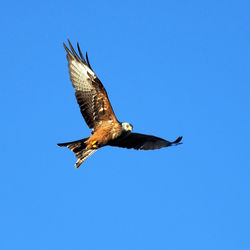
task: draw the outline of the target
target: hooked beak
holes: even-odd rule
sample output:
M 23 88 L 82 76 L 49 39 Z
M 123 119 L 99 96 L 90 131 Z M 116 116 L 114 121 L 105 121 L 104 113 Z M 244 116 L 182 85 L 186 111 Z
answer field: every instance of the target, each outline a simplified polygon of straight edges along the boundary
M 133 127 L 131 125 L 128 127 L 128 131 L 132 131 Z

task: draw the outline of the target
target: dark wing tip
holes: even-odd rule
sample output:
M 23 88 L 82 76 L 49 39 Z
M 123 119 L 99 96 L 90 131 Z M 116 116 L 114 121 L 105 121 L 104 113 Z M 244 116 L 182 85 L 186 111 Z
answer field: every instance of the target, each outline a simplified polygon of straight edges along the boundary
M 74 49 L 70 41 L 69 40 L 68 38 L 68 43 L 72 53 L 73 53 L 73 54 L 75 58 L 78 62 L 81 62 L 81 59 L 80 58 Z
M 87 64 L 83 55 L 81 51 L 79 43 L 77 41 L 77 46 L 79 54 L 81 58 L 85 65 L 86 64 Z
M 87 51 L 86 52 L 86 57 L 87 63 L 90 69 L 92 70 L 92 68 L 90 64 Z
M 183 136 L 181 136 L 177 138 L 174 142 L 174 143 L 178 143 L 182 140 Z
M 63 45 L 65 49 L 68 54 L 71 54 L 70 50 L 68 48 L 64 42 L 63 41 Z
M 64 42 L 63 41 L 63 45 L 67 53 L 71 58 L 75 58 L 78 62 L 81 62 L 88 66 L 90 68 L 93 72 L 93 70 L 89 62 L 89 60 L 87 52 L 86 53 L 86 60 L 85 59 L 82 53 L 78 42 L 77 43 L 77 47 L 80 57 L 78 55 L 74 49 L 69 39 L 67 39 L 70 49 L 68 48 Z M 86 61 L 87 60 L 87 63 Z
M 170 144 L 173 145 L 179 145 L 183 143 L 181 141 L 183 137 L 181 136 L 179 137 L 175 140 L 175 141 Z
M 69 39 L 67 39 L 68 43 L 70 47 L 73 47 Z

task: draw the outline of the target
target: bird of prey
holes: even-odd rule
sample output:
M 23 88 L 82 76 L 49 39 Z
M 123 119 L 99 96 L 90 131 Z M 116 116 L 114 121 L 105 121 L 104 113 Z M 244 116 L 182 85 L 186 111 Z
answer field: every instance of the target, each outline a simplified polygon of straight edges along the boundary
M 132 133 L 133 126 L 129 123 L 125 122 L 118 122 L 111 105 L 106 91 L 103 85 L 94 72 L 89 62 L 87 52 L 85 60 L 78 43 L 77 44 L 79 55 L 75 51 L 69 40 L 68 41 L 70 49 L 63 43 L 65 49 L 67 53 L 66 58 L 67 56 L 70 79 L 75 90 L 75 96 L 79 105 L 81 113 L 91 131 L 91 136 L 80 140 L 64 143 L 59 143 L 58 146 L 63 147 L 67 147 L 74 152 L 77 159 L 75 166 L 77 168 L 91 155 L 100 148 L 108 145 L 125 148 L 133 148 L 139 150 L 151 150 L 181 144 L 182 137 L 178 137 L 175 141 L 171 142 L 154 136 L 136 133 Z

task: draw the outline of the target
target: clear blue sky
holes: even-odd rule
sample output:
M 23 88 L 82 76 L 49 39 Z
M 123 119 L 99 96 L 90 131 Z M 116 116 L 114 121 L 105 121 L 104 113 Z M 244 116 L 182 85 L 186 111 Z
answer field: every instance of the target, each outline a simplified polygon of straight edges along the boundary
M 249 64 L 250 52 L 249 17 L 250 1 L 49 1 L 40 1 L 6 1 L 1 4 L 1 48 L 1 82 L 0 103 L 1 119 L 0 230 L 0 250 L 64 250 L 73 249 L 96 250 L 214 250 L 250 250 L 250 83 Z M 81 116 L 69 78 L 65 53 L 62 44 L 68 37 L 75 46 L 78 41 L 84 51 L 88 51 L 92 66 L 106 88 L 118 119 L 132 123 L 136 132 L 151 134 L 172 140 L 182 135 L 184 144 L 180 146 L 153 151 L 141 152 L 110 147 L 104 148 L 89 158 L 77 171 L 74 167 L 75 157 L 68 149 L 57 147 L 56 143 L 79 139 L 88 136 L 90 132 Z

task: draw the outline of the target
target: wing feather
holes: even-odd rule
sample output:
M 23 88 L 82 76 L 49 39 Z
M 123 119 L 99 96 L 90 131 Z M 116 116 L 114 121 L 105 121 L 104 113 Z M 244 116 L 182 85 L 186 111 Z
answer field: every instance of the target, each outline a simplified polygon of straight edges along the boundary
M 182 143 L 179 142 L 182 140 L 182 137 L 178 137 L 175 141 L 171 142 L 155 136 L 142 134 L 136 133 L 130 133 L 129 135 L 123 138 L 115 140 L 109 143 L 110 146 L 114 146 L 131 149 L 132 148 L 139 150 L 150 150 L 159 149 L 163 147 L 165 147 L 182 144 Z
M 88 57 L 88 53 L 86 51 L 86 55 L 87 63 L 90 69 L 92 69 L 92 68 L 89 61 Z
M 86 63 L 85 59 L 80 49 L 79 43 L 77 41 L 77 46 L 79 54 L 83 62 L 86 64 Z
M 65 49 L 67 53 L 68 67 L 69 69 L 70 79 L 75 90 L 75 95 L 80 108 L 80 110 L 87 124 L 91 129 L 95 130 L 95 129 L 101 121 L 111 120 L 114 122 L 118 122 L 116 118 L 108 97 L 107 93 L 104 87 L 101 82 L 97 77 L 91 67 L 89 61 L 88 57 L 86 52 L 86 61 L 81 51 L 78 42 L 77 45 L 79 55 L 77 54 L 69 40 L 68 41 L 70 49 L 63 43 Z

